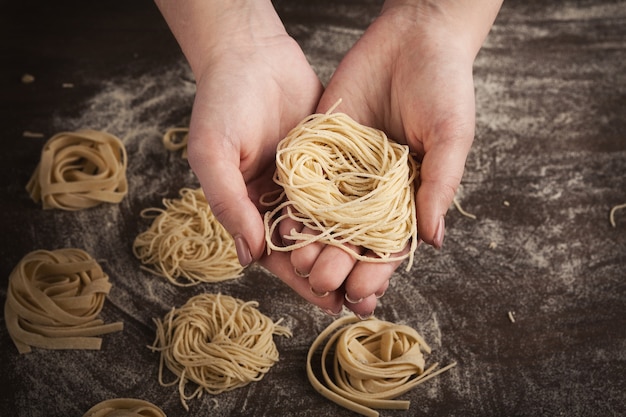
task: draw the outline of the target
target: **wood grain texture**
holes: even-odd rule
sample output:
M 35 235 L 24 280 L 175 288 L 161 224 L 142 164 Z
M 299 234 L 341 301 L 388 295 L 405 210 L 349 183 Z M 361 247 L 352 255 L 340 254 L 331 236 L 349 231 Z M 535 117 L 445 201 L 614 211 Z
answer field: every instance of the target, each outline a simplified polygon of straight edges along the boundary
M 181 52 L 155 7 L 149 0 L 93 2 L 66 1 L 54 2 L 25 1 L 0 4 L 0 103 L 3 121 L 3 149 L 0 155 L 0 228 L 0 301 L 4 303 L 10 271 L 28 251 L 75 246 L 84 249 L 100 262 L 114 284 L 101 315 L 106 322 L 125 321 L 124 332 L 104 336 L 102 351 L 35 351 L 19 356 L 0 319 L 0 373 L 4 380 L 0 398 L 0 416 L 79 416 L 96 403 L 113 397 L 136 397 L 156 403 L 170 416 L 353 416 L 316 393 L 307 381 L 304 361 L 310 343 L 332 321 L 258 267 L 250 268 L 241 280 L 182 289 L 141 271 L 131 249 L 134 237 L 150 225 L 138 215 L 143 208 L 159 205 L 162 198 L 177 197 L 180 187 L 197 185 L 186 161 L 162 148 L 161 137 L 166 128 L 187 124 L 196 87 Z M 570 1 L 506 2 L 475 64 L 477 131 L 458 198 L 464 209 L 476 215 L 475 220 L 463 216 L 452 206 L 447 216 L 447 238 L 441 251 L 421 247 L 411 272 L 399 268 L 377 311 L 377 317 L 410 325 L 419 331 L 434 349 L 426 361 L 459 362 L 457 367 L 402 397 L 411 400 L 410 411 L 384 411 L 383 416 L 618 416 L 626 413 L 626 211 L 617 212 L 615 229 L 608 223 L 610 207 L 626 202 L 626 4 L 622 1 Z M 176 389 L 158 386 L 158 356 L 146 348 L 155 339 L 153 320 L 201 291 L 221 292 L 247 300 L 259 300 L 261 312 L 290 327 L 295 337 L 275 339 L 282 357 L 261 382 L 218 396 L 191 401 L 189 414 L 182 409 Z M 30 200 L 25 188 L 45 139 L 58 132 L 81 128 L 103 129 L 122 138 L 129 154 L 129 196 L 120 204 L 76 212 L 44 211 Z M 378 12 L 380 1 L 324 1 L 316 2 L 275 1 L 288 30 L 298 40 L 322 80 L 327 81 L 340 59 Z M 23 84 L 20 80 L 24 72 L 35 75 L 35 83 Z M 45 138 L 23 138 L 23 131 L 42 132 Z

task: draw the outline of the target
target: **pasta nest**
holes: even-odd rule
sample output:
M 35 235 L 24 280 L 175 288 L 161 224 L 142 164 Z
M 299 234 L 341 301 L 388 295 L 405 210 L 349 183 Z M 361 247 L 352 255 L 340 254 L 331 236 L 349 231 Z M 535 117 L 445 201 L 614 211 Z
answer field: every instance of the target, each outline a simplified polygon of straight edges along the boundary
M 435 363 L 425 370 L 424 353 L 430 353 L 431 349 L 417 331 L 405 325 L 396 324 L 372 318 L 362 321 L 353 316 L 347 316 L 335 321 L 322 332 L 310 347 L 307 358 L 307 377 L 316 390 L 326 397 L 347 408 L 367 416 L 375 417 L 379 414 L 372 408 L 391 409 L 408 409 L 409 402 L 394 399 L 418 385 L 456 365 L 455 362 L 433 373 L 439 364 Z M 313 370 L 313 353 L 326 341 L 321 354 L 320 363 L 324 384 L 318 379 Z
M 142 263 L 142 269 L 167 279 L 172 283 L 179 286 L 187 286 L 196 285 L 202 282 L 217 282 L 235 278 L 241 275 L 243 268 L 239 263 L 233 238 L 215 217 L 211 210 L 201 189 L 182 188 L 179 192 L 181 199 L 163 199 L 164 208 L 148 208 L 141 212 L 142 217 L 153 219 L 151 226 L 135 238 L 133 245 L 133 253 Z
M 262 197 L 262 204 L 276 206 L 265 215 L 267 250 L 290 251 L 317 241 L 343 248 L 361 261 L 382 262 L 410 257 L 409 270 L 417 244 L 417 232 L 414 184 L 419 174 L 419 165 L 411 155 L 408 147 L 392 141 L 382 131 L 359 124 L 344 113 L 331 113 L 332 109 L 324 114 L 314 114 L 304 119 L 277 145 L 275 181 L 281 188 L 280 196 L 273 199 L 267 194 Z M 280 222 L 290 218 L 319 233 L 314 235 L 293 230 L 281 240 L 294 242 L 281 247 L 273 243 L 272 238 Z M 347 243 L 368 249 L 374 254 L 361 255 L 347 247 Z M 408 253 L 400 254 L 410 243 L 412 248 Z
M 38 250 L 30 253 L 23 257 L 10 274 L 7 298 L 5 305 L 5 318 L 8 331 L 20 353 L 31 352 L 31 346 L 49 349 L 99 349 L 102 340 L 93 336 L 121 330 L 124 325 L 120 322 L 105 325 L 102 320 L 97 318 L 103 307 L 105 299 L 111 288 L 108 278 L 99 265 L 90 255 L 80 249 L 69 248 L 52 251 Z
M 180 309 L 172 309 L 162 320 L 155 319 L 157 331 L 155 340 L 151 348 L 160 352 L 159 382 L 165 386 L 178 384 L 182 405 L 188 410 L 186 400 L 198 397 L 205 391 L 211 394 L 217 394 L 247 385 L 251 382 L 260 380 L 278 360 L 279 356 L 277 348 L 273 340 L 273 335 L 291 336 L 289 329 L 280 325 L 280 320 L 275 323 L 257 309 L 259 303 L 252 301 L 246 302 L 226 295 L 204 293 L 190 298 Z M 171 383 L 163 383 L 163 369 L 164 364 L 177 378 Z M 190 395 L 185 394 L 185 386 L 189 380 L 199 385 Z
M 126 175 L 127 157 L 125 148 L 120 139 L 108 133 L 94 130 L 80 130 L 76 132 L 62 132 L 51 137 L 42 149 L 40 160 L 26 187 L 33 201 L 42 203 L 43 209 L 51 209 L 55 208 L 73 211 L 93 207 L 103 203 L 119 203 L 128 192 Z
M 86 412 L 82 417 L 166 417 L 166 415 L 162 409 L 150 402 L 143 400 L 131 398 L 117 398 L 105 400 L 95 405 Z

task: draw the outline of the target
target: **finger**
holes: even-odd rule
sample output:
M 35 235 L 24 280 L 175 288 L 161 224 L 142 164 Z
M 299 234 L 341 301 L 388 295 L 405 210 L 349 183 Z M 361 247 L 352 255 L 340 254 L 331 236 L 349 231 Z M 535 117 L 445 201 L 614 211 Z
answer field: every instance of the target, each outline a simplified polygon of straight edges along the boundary
M 245 266 L 261 256 L 265 245 L 263 220 L 256 206 L 249 198 L 247 188 L 239 166 L 239 154 L 237 150 L 227 150 L 222 146 L 215 146 L 210 149 L 197 145 L 189 151 L 189 163 L 199 180 L 210 207 L 217 219 L 231 235 L 235 241 L 239 262 Z M 188 146 L 192 147 L 196 144 L 203 143 L 201 139 L 192 140 L 190 130 L 190 140 Z
M 319 242 L 313 242 L 301 248 L 295 249 L 291 252 L 291 262 L 293 266 L 301 275 L 309 277 L 314 265 L 322 251 L 324 250 L 325 245 Z M 300 232 L 304 234 L 317 235 L 321 232 L 303 226 Z M 297 241 L 291 241 L 291 243 L 297 243 Z M 331 290 L 322 290 L 326 292 Z
M 304 299 L 330 314 L 335 315 L 340 314 L 344 300 L 342 291 L 329 292 L 326 296 L 322 297 L 317 296 L 311 292 L 308 280 L 304 279 L 296 274 L 290 261 L 290 257 L 288 253 L 274 251 L 269 255 L 262 257 L 259 261 L 260 264 L 274 274 Z
M 296 242 L 288 237 L 294 232 L 299 233 L 303 231 L 304 225 L 300 222 L 289 217 L 285 217 L 279 224 L 278 227 L 281 241 L 285 247 L 291 245 Z M 283 209 L 283 215 L 287 208 Z
M 377 305 L 377 298 L 375 295 L 371 295 L 356 303 L 351 303 L 344 300 L 344 306 L 349 310 L 356 314 L 359 318 L 364 319 L 368 318 L 374 315 L 375 309 Z
M 351 272 L 357 262 L 353 255 L 341 248 L 334 246 L 326 245 L 316 258 L 310 273 L 308 281 L 315 293 L 321 294 L 339 289 Z M 357 253 L 361 253 L 361 249 L 352 245 L 345 245 Z
M 473 134 L 473 130 L 469 138 L 442 140 L 436 142 L 424 155 L 421 166 L 419 184 L 416 196 L 416 204 L 418 227 L 418 234 L 421 240 L 438 248 L 442 248 L 445 231 L 445 215 L 454 198 L 463 174 L 465 161 L 471 145 Z
M 388 280 L 374 293 L 375 297 L 379 299 L 383 297 L 386 293 L 390 284 L 390 280 Z
M 377 294 L 383 294 L 387 287 L 390 279 L 397 268 L 404 261 L 400 260 L 385 262 L 380 263 L 374 262 L 361 261 L 356 264 L 344 283 L 345 297 L 348 303 L 355 304 L 359 303 L 369 297 L 374 296 L 375 299 Z M 403 252 L 393 256 L 400 256 L 408 252 L 408 247 Z

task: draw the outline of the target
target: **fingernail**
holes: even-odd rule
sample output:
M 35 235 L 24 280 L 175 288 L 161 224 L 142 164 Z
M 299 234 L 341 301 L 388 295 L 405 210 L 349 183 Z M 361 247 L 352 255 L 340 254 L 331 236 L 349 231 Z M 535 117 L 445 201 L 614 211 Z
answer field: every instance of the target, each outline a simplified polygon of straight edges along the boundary
M 285 237 L 284 235 L 281 235 L 281 241 L 283 246 L 285 247 L 290 245 L 294 242 L 293 241 L 286 238 Z M 292 228 L 290 231 L 290 234 L 294 234 L 295 233 L 295 229 Z
M 334 317 L 336 317 L 340 315 L 342 311 L 342 309 L 341 309 L 337 312 L 332 311 L 334 310 L 328 309 L 322 309 L 323 312 L 328 315 Z
M 310 289 L 311 293 L 317 297 L 321 298 L 325 297 L 329 295 L 329 293 L 328 291 L 324 292 L 319 292 L 314 289 L 311 286 Z
M 304 278 L 308 278 L 310 274 L 308 273 L 304 273 L 300 272 L 297 268 L 294 267 L 294 273 L 298 276 Z
M 356 313 L 355 314 L 361 321 L 366 320 L 372 317 L 373 317 L 374 313 L 373 310 L 372 312 L 364 314 L 360 314 Z
M 445 232 L 445 221 L 443 216 L 442 216 L 437 227 L 433 241 L 433 246 L 438 249 L 441 249 L 443 245 L 444 236 Z
M 385 294 L 385 291 L 383 291 L 379 293 L 375 293 L 376 298 L 378 299 L 382 298 Z
M 344 297 L 349 303 L 354 304 L 360 303 L 363 299 L 364 298 L 361 298 L 354 300 L 349 297 L 347 293 L 346 294 L 345 292 Z
M 235 245 L 238 259 L 241 265 L 245 267 L 251 263 L 253 259 L 248 245 L 245 239 L 240 233 L 234 236 Z

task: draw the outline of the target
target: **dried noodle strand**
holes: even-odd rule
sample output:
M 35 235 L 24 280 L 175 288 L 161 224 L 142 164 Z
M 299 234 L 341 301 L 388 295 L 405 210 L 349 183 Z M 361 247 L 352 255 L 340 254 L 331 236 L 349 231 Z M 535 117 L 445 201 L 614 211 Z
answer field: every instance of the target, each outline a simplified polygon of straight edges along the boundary
M 152 226 L 137 236 L 133 244 L 133 253 L 142 263 L 142 269 L 166 278 L 172 283 L 179 286 L 190 286 L 205 282 L 217 282 L 235 278 L 241 275 L 243 268 L 238 260 L 234 242 L 231 236 L 217 220 L 213 214 L 201 189 L 182 188 L 180 192 L 181 199 L 163 199 L 165 209 L 155 208 L 144 209 L 140 214 L 145 218 L 153 218 Z
M 369 417 L 376 417 L 380 414 L 375 409 L 409 409 L 409 401 L 394 400 L 399 396 L 428 380 L 455 366 L 453 363 L 436 371 L 438 364 L 434 364 L 425 370 L 423 352 L 430 353 L 430 348 L 418 332 L 407 326 L 395 324 L 373 318 L 363 321 L 353 316 L 347 316 L 337 320 L 325 329 L 315 340 L 308 351 L 306 367 L 309 381 L 321 395 L 343 407 Z M 324 383 L 320 381 L 313 371 L 313 355 L 327 338 L 328 340 L 323 348 L 319 362 L 321 366 Z
M 278 145 L 274 181 L 283 189 L 279 196 L 269 193 L 262 196 L 261 203 L 267 206 L 278 205 L 266 213 L 264 219 L 268 251 L 293 251 L 316 241 L 342 248 L 358 260 L 370 262 L 387 262 L 409 258 L 407 270 L 411 268 L 417 246 L 417 231 L 414 183 L 418 176 L 419 165 L 410 154 L 408 147 L 390 140 L 382 131 L 361 125 L 344 113 L 332 113 L 334 107 L 324 114 L 314 114 L 306 118 L 288 133 Z M 315 235 L 293 231 L 282 238 L 294 242 L 285 246 L 278 246 L 271 240 L 280 222 L 288 218 L 292 219 L 320 233 Z M 377 256 L 362 255 L 347 247 L 346 243 L 367 248 Z M 399 255 L 409 243 L 410 251 Z
M 175 127 L 167 130 L 164 135 L 162 140 L 164 145 L 167 150 L 174 152 L 182 149 L 182 158 L 187 159 L 188 155 L 187 150 L 189 128 Z
M 105 400 L 95 405 L 86 412 L 82 417 L 166 417 L 164 411 L 152 403 L 147 401 L 133 398 L 117 398 Z
M 47 349 L 101 349 L 101 339 L 95 336 L 122 330 L 123 322 L 104 324 L 102 320 L 97 318 L 111 287 L 108 278 L 99 265 L 90 255 L 79 249 L 68 248 L 52 251 L 36 250 L 23 257 L 10 274 L 7 298 L 5 305 L 5 318 L 8 331 L 15 345 L 20 353 L 29 353 L 32 347 Z
M 229 296 L 204 293 L 191 298 L 179 309 L 173 309 L 162 319 L 154 319 L 157 328 L 155 340 L 150 349 L 160 352 L 159 383 L 164 386 L 178 385 L 181 402 L 185 409 L 189 410 L 187 401 L 201 396 L 203 392 L 217 394 L 247 385 L 251 382 L 260 380 L 280 357 L 272 335 L 291 336 L 289 329 L 280 325 L 281 320 L 275 323 L 257 309 L 259 303 L 252 301 L 246 302 Z M 163 377 L 164 366 L 177 377 L 171 382 L 164 382 Z M 189 395 L 184 392 L 188 381 L 198 385 Z
M 78 210 L 93 207 L 103 203 L 119 203 L 128 192 L 128 188 L 126 176 L 127 158 L 125 147 L 120 139 L 108 133 L 89 129 L 73 132 L 62 132 L 51 137 L 42 149 L 40 161 L 26 187 L 33 201 L 42 203 L 44 209 Z
M 609 215 L 610 225 L 611 223 L 612 227 L 617 227 L 615 219 L 615 213 L 617 210 L 624 209 L 626 208 L 626 203 L 622 204 L 620 204 L 615 206 L 611 208 Z
M 469 218 L 476 220 L 477 216 L 464 210 L 459 201 L 456 197 L 453 199 L 453 203 L 455 207 L 459 212 L 462 215 Z

